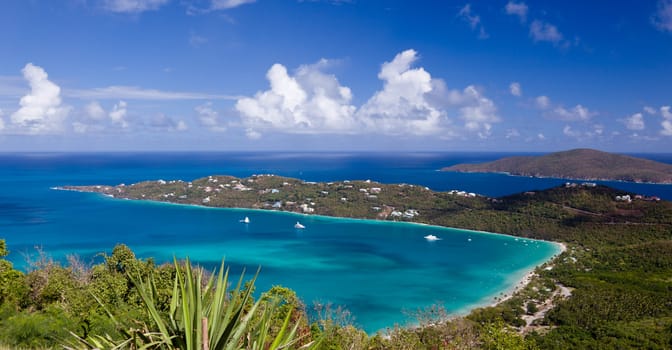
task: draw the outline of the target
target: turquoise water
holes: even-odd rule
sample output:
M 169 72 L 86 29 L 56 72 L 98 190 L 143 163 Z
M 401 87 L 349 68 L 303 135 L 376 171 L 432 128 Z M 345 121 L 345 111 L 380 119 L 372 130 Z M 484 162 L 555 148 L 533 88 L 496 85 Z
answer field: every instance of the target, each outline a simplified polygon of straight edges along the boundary
M 211 267 L 217 266 L 223 257 L 236 273 L 245 268 L 251 273 L 262 266 L 257 290 L 262 291 L 278 284 L 294 289 L 309 306 L 316 301 L 344 306 L 353 314 L 356 324 L 371 332 L 398 324 L 413 323 L 405 314 L 439 302 L 452 312 L 463 312 L 474 306 L 492 303 L 493 297 L 514 286 L 525 273 L 559 251 L 558 246 L 547 242 L 529 241 L 507 236 L 419 225 L 344 219 L 238 209 L 217 209 L 112 199 L 95 194 L 51 190 L 50 187 L 74 184 L 119 184 L 151 179 L 191 179 L 212 174 L 231 174 L 239 176 L 271 172 L 316 181 L 368 178 L 384 182 L 399 182 L 396 177 L 406 177 L 403 182 L 427 185 L 436 189 L 456 188 L 492 195 L 489 191 L 538 189 L 554 185 L 557 179 L 529 179 L 485 174 L 460 174 L 435 172 L 437 165 L 464 160 L 466 156 L 436 155 L 412 155 L 389 158 L 374 155 L 283 157 L 273 154 L 238 155 L 224 154 L 168 155 L 100 154 L 88 155 L 30 154 L 0 156 L 0 238 L 5 238 L 12 253 L 9 258 L 20 268 L 25 267 L 24 255 L 34 254 L 36 245 L 58 260 L 69 254 L 78 254 L 86 263 L 100 261 L 99 252 L 109 252 L 116 243 L 126 243 L 141 257 L 154 257 L 159 263 L 189 256 L 196 262 Z M 640 188 L 661 195 L 668 187 L 652 185 Z M 440 241 L 428 242 L 422 237 L 429 234 L 441 237 Z M 358 177 L 364 165 L 369 165 L 368 176 Z M 300 220 L 307 228 L 299 231 L 292 226 Z M 248 224 L 238 222 L 246 216 L 252 221 Z

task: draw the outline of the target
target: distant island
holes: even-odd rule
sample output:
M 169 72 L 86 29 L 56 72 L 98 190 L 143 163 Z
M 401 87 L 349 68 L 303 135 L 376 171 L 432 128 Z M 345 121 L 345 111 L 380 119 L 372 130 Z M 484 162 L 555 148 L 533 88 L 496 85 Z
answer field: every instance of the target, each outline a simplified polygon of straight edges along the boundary
M 591 149 L 575 149 L 541 156 L 520 156 L 503 158 L 495 161 L 477 164 L 460 164 L 443 168 L 442 171 L 473 172 L 498 172 L 521 176 L 548 177 L 584 180 L 606 180 L 648 183 L 672 184 L 672 165 L 641 158 L 604 152 Z

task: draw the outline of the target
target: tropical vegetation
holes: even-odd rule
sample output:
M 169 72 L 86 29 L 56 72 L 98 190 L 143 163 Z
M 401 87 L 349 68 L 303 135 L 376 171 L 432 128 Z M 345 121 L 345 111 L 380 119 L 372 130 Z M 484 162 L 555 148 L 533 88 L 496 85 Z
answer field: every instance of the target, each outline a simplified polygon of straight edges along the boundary
M 667 349 L 672 347 L 672 209 L 672 203 L 600 186 L 569 184 L 561 187 L 498 198 L 467 197 L 450 194 L 436 194 L 423 188 L 393 185 L 405 197 L 408 208 L 424 206 L 416 220 L 447 226 L 498 232 L 565 243 L 568 249 L 552 261 L 536 270 L 536 277 L 524 288 L 495 306 L 476 309 L 464 317 L 450 318 L 440 305 L 416 311 L 417 327 L 392 326 L 386 331 L 370 335 L 359 329 L 345 311 L 328 305 L 315 309 L 302 303 L 292 290 L 278 286 L 264 293 L 254 293 L 254 279 L 239 278 L 231 290 L 225 265 L 211 273 L 186 260 L 157 265 L 152 259 L 138 259 L 128 247 L 119 244 L 98 265 L 86 266 L 73 257 L 64 266 L 44 256 L 25 271 L 15 270 L 9 261 L 0 259 L 0 344 L 10 347 L 35 348 L 72 347 L 203 348 L 205 333 L 210 347 L 225 344 L 223 348 L 292 348 L 311 347 L 319 349 L 588 349 L 632 348 Z M 0 255 L 7 256 L 6 243 L 0 240 Z M 232 325 L 231 331 L 220 331 L 223 324 Z M 361 181 L 362 186 L 377 186 Z

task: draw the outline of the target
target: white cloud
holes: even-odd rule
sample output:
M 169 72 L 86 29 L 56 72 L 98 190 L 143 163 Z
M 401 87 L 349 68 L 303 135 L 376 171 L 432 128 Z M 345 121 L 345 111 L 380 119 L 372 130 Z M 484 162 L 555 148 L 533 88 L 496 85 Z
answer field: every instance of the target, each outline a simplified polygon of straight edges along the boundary
M 428 100 L 428 95 L 433 89 L 432 78 L 430 74 L 422 68 L 411 68 L 412 63 L 417 60 L 417 53 L 413 50 L 407 50 L 397 55 L 391 62 L 384 63 L 378 76 L 384 83 L 383 89 L 375 93 L 360 109 L 357 114 L 369 129 L 388 134 L 395 134 L 410 133 L 418 135 L 432 134 L 441 132 L 441 123 L 446 115 Z
M 490 36 L 486 32 L 483 26 L 481 21 L 480 16 L 472 12 L 470 3 L 463 6 L 458 13 L 458 16 L 468 23 L 473 30 L 478 30 L 479 34 L 479 39 L 486 39 Z
M 122 13 L 140 13 L 146 11 L 159 9 L 162 6 L 166 4 L 170 0 L 104 0 L 104 8 L 109 11 L 113 12 Z
M 250 139 L 255 140 L 260 139 L 262 135 L 258 132 L 252 129 L 248 129 L 250 128 L 246 129 L 246 136 Z
M 192 33 L 189 38 L 189 44 L 193 47 L 198 48 L 202 46 L 208 42 L 208 39 L 204 37 Z
M 545 135 L 543 133 L 539 133 L 538 132 L 537 137 L 539 140 L 543 140 L 545 139 Z
M 120 101 L 114 105 L 112 111 L 109 112 L 109 116 L 113 123 L 118 125 L 123 128 L 128 128 L 128 123 L 125 118 L 127 115 L 127 103 L 124 101 Z
M 274 64 L 266 74 L 271 89 L 257 92 L 254 97 L 242 98 L 236 103 L 236 108 L 240 114 L 243 126 L 247 128 L 248 137 L 258 138 L 265 129 L 297 134 L 318 134 L 322 133 L 343 134 L 375 133 L 390 135 L 440 135 L 448 138 L 456 134 L 448 117 L 447 109 L 456 108 L 459 112 L 459 117 L 464 120 L 464 129 L 484 137 L 489 135 L 492 123 L 499 121 L 495 105 L 474 86 L 469 86 L 462 91 L 448 90 L 442 80 L 433 78 L 425 69 L 411 67 L 418 57 L 414 50 L 407 50 L 396 55 L 392 61 L 383 63 L 377 77 L 383 81 L 383 87 L 358 108 L 351 104 L 352 94 L 349 88 L 341 85 L 335 76 L 324 72 L 330 61 L 322 60 L 316 64 L 301 66 L 291 75 L 282 64 Z
M 90 119 L 97 120 L 102 120 L 106 115 L 105 111 L 99 103 L 95 101 L 93 101 L 85 106 L 85 110 L 86 114 Z
M 512 82 L 509 86 L 509 88 L 511 95 L 518 97 L 522 96 L 522 88 L 519 82 Z
M 234 8 L 242 5 L 247 4 L 253 3 L 257 0 L 212 0 L 211 4 L 211 8 L 214 10 L 222 10 Z
M 85 133 L 89 130 L 89 126 L 87 124 L 79 122 L 73 122 L 72 125 L 74 132 L 79 133 Z
M 221 132 L 226 130 L 226 127 L 220 125 L 219 117 L 219 113 L 215 110 L 213 108 L 212 102 L 206 102 L 205 104 L 195 107 L 195 111 L 198 113 L 199 121 L 202 125 L 213 131 Z
M 1 108 L 0 110 L 0 131 L 4 129 L 5 127 L 3 118 L 4 114 L 3 110 Z
M 656 110 L 652 107 L 648 106 L 644 106 L 643 109 L 645 112 L 651 115 L 655 115 L 656 114 Z
M 664 107 L 660 107 L 660 111 L 661 115 L 664 119 L 661 123 L 661 126 L 664 128 L 661 130 L 661 134 L 667 136 L 672 136 L 672 112 L 670 111 L 671 107 L 672 106 L 662 106 Z
M 490 135 L 492 124 L 499 121 L 495 105 L 490 99 L 486 98 L 473 86 L 468 86 L 464 91 L 464 95 L 468 102 L 466 106 L 460 108 L 461 113 L 461 117 L 465 122 L 465 128 L 470 131 L 476 131 L 479 137 L 484 138 Z
M 593 126 L 594 130 L 594 134 L 599 136 L 603 134 L 604 132 L 604 125 L 600 124 L 596 124 Z
M 572 129 L 569 125 L 566 125 L 563 129 L 563 134 L 569 137 L 579 138 L 581 135 L 581 133 Z
M 535 103 L 538 108 L 543 109 L 547 109 L 550 107 L 551 103 L 550 98 L 542 95 L 543 96 L 539 96 L 535 99 Z
M 528 8 L 528 6 L 523 2 L 517 3 L 513 1 L 509 1 L 505 6 L 505 10 L 508 15 L 513 15 L 518 16 L 521 21 L 521 22 L 525 22 L 527 18 Z
M 349 88 L 340 85 L 336 77 L 321 71 L 330 63 L 326 60 L 322 60 L 314 65 L 306 65 L 299 67 L 295 75 L 291 76 L 282 64 L 274 64 L 269 70 L 266 76 L 270 84 L 270 90 L 259 92 L 252 98 L 241 98 L 236 104 L 235 108 L 240 112 L 244 124 L 251 130 L 265 129 L 270 128 L 290 133 L 319 133 L 323 132 L 340 133 L 351 133 L 354 129 L 354 117 L 355 107 L 350 104 L 352 94 Z
M 651 18 L 652 22 L 656 28 L 662 31 L 672 32 L 672 0 L 659 0 L 656 13 Z
M 520 137 L 520 134 L 517 129 L 513 128 L 515 129 L 511 129 L 507 130 L 506 136 L 504 136 L 508 139 Z
M 576 130 L 571 127 L 567 124 L 563 129 L 563 135 L 581 140 L 601 137 L 604 133 L 604 126 L 600 124 L 596 124 L 592 126 L 593 130 L 584 131 Z
M 534 20 L 530 26 L 530 35 L 535 42 L 543 41 L 550 42 L 556 45 L 560 44 L 563 40 L 563 36 L 561 32 L 554 25 L 538 20 Z
M 586 121 L 597 114 L 596 112 L 592 112 L 587 108 L 579 104 L 572 108 L 568 109 L 561 106 L 558 106 L 547 112 L 545 114 L 547 117 L 564 121 Z
M 110 87 L 76 90 L 68 90 L 64 91 L 64 95 L 72 98 L 91 99 L 98 99 L 151 100 L 237 100 L 240 96 L 209 94 L 193 92 L 184 92 L 164 91 L 153 89 L 146 89 L 134 86 L 108 86 Z
M 667 136 L 672 136 L 672 121 L 668 120 L 665 120 L 661 122 L 661 126 L 664 128 L 661 130 L 661 134 Z
M 672 112 L 670 112 L 671 106 L 663 106 L 661 107 L 660 108 L 660 112 L 662 117 L 668 120 L 672 120 Z
M 24 79 L 29 83 L 31 90 L 29 93 L 21 98 L 20 103 L 21 108 L 11 115 L 11 123 L 22 131 L 32 134 L 51 133 L 60 131 L 62 127 L 62 122 L 68 115 L 70 108 L 61 104 L 60 87 L 49 80 L 46 72 L 41 67 L 28 63 L 22 70 Z
M 636 113 L 629 117 L 625 118 L 624 122 L 627 129 L 632 130 L 642 130 L 646 127 L 644 122 L 642 113 Z
M 188 129 L 187 125 L 184 121 L 180 120 L 181 121 L 176 121 L 172 118 L 162 113 L 160 113 L 155 115 L 150 119 L 149 124 L 151 128 L 170 131 L 184 131 Z

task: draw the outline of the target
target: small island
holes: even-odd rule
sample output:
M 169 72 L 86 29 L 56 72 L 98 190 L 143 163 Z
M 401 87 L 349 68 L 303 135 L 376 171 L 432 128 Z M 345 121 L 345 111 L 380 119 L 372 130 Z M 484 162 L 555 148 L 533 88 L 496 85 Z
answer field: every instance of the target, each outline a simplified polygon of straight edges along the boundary
M 553 153 L 541 156 L 520 156 L 503 158 L 495 161 L 477 164 L 460 164 L 443 168 L 442 171 L 472 172 L 497 172 L 520 176 L 547 177 L 583 180 L 603 180 L 648 183 L 672 184 L 672 165 L 645 159 L 599 151 L 591 149 L 577 149 Z

